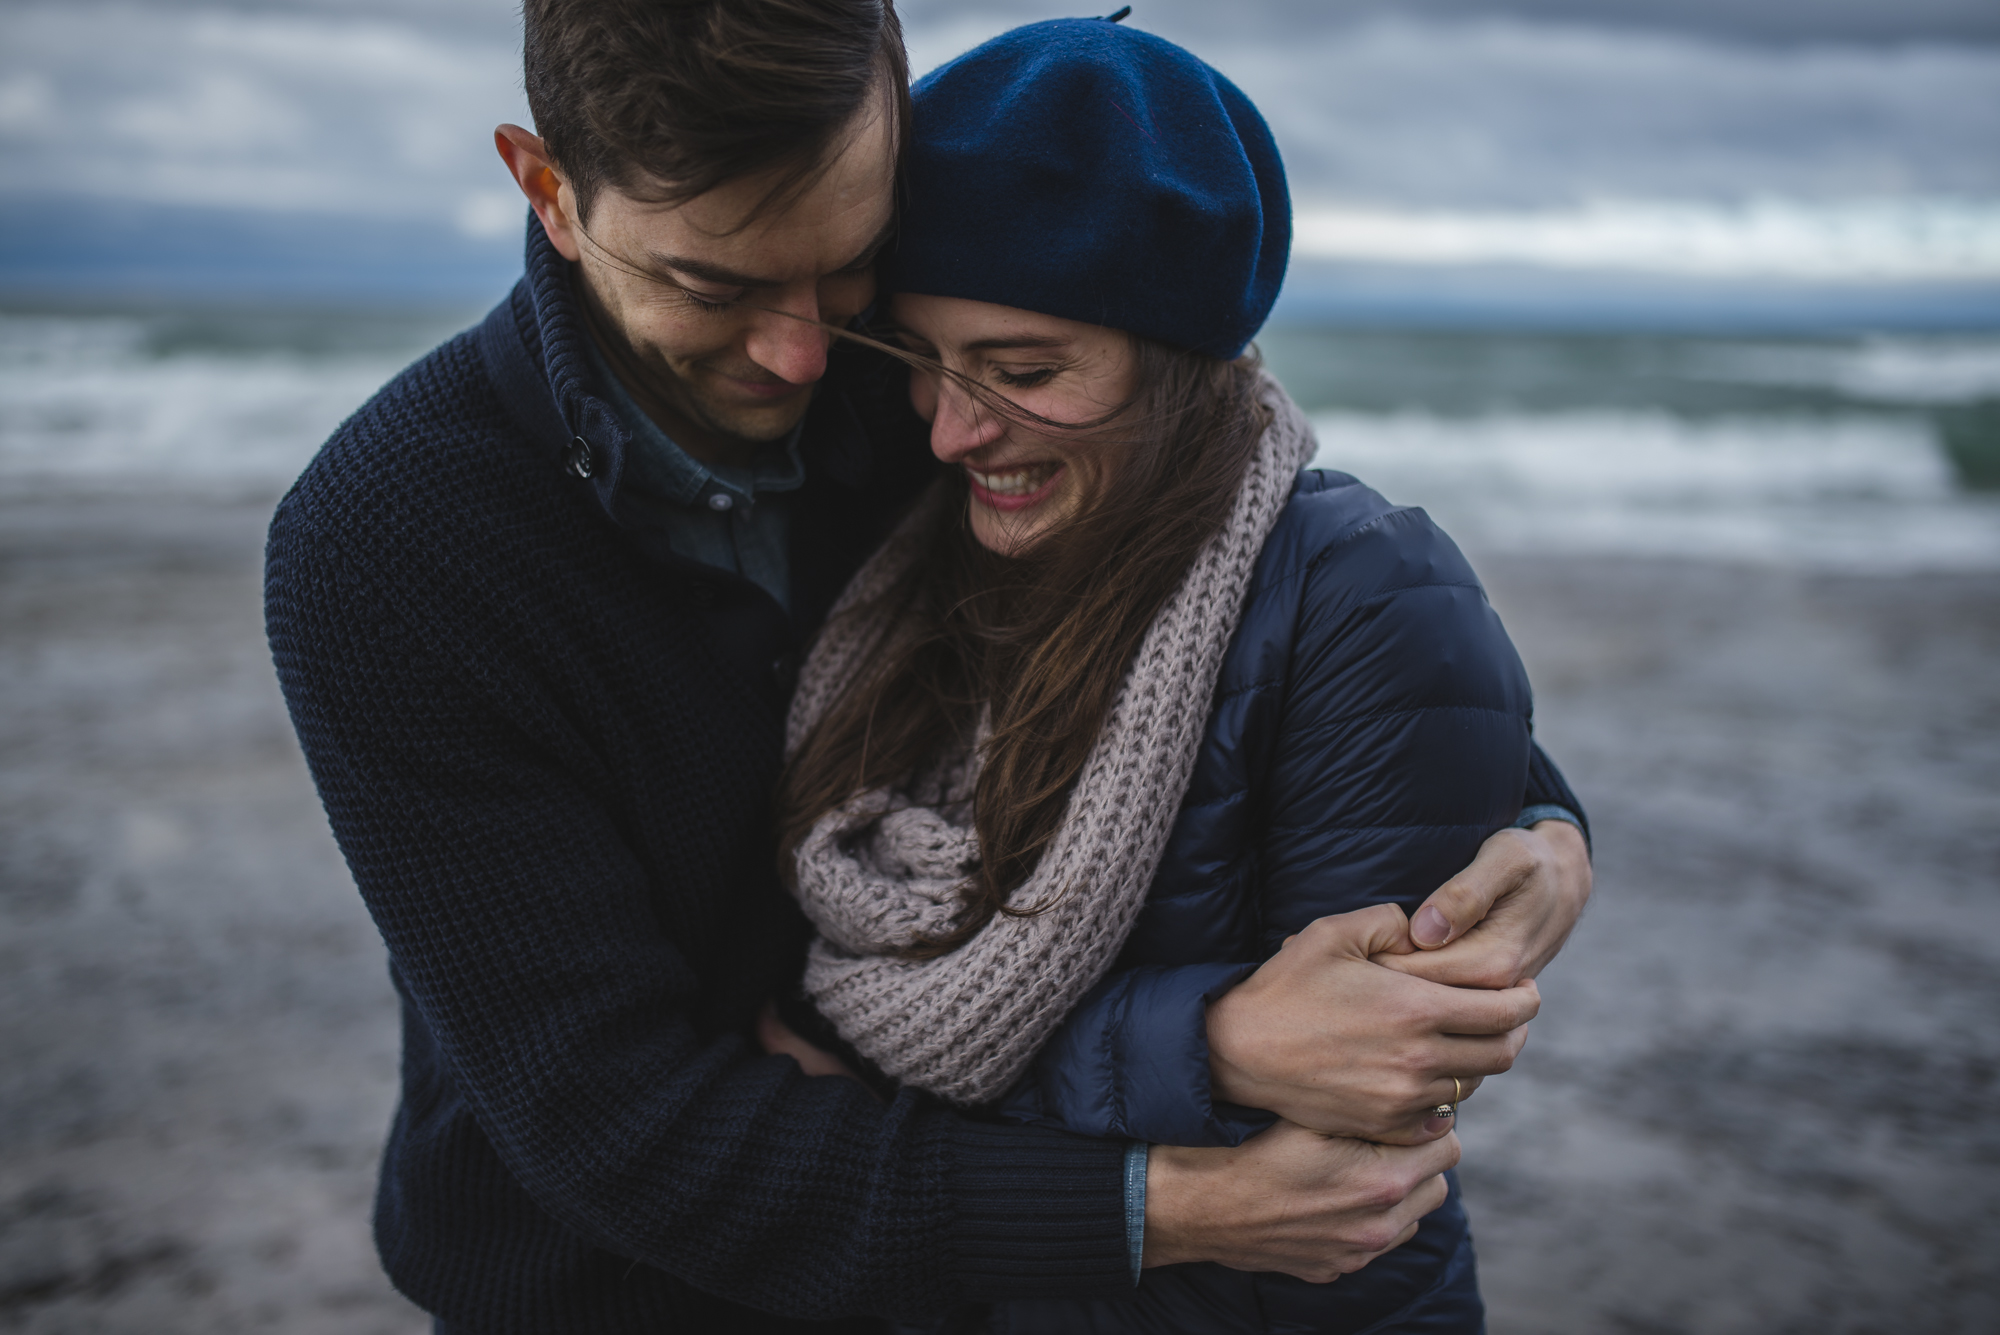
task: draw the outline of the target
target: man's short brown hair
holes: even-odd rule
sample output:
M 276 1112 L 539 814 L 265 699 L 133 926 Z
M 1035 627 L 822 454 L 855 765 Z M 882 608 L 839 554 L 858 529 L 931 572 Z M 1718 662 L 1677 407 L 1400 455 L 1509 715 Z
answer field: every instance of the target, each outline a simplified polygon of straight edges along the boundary
M 582 216 L 603 184 L 654 202 L 683 202 L 740 176 L 775 173 L 770 199 L 781 198 L 813 177 L 873 90 L 886 81 L 900 147 L 909 113 L 907 60 L 893 0 L 525 0 L 525 89 L 538 134 L 575 192 Z

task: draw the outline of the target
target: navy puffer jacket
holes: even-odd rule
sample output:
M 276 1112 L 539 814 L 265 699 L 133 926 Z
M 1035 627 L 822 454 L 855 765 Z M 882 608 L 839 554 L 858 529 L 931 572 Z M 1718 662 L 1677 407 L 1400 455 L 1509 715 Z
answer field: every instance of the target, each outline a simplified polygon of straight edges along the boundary
M 1219 681 L 1198 762 L 1147 904 L 1113 974 L 1083 999 L 1002 1109 L 1007 1117 L 1103 1136 L 1182 1145 L 1234 1144 L 1271 1123 L 1271 1115 L 1211 1101 L 1204 1008 L 1313 919 L 1385 902 L 1412 910 L 1523 810 L 1524 794 L 1579 810 L 1561 777 L 1530 740 L 1531 695 L 1522 665 L 1464 556 L 1422 510 L 1397 508 L 1347 474 L 1307 470 L 1260 556 Z M 1454 1181 L 1450 1201 L 1426 1219 L 1411 1243 L 1329 1286 L 1199 1264 L 1148 1270 L 1132 1301 L 1013 1303 L 994 1313 L 995 1332 L 1477 1331 L 1480 1314 L 1467 1225 Z

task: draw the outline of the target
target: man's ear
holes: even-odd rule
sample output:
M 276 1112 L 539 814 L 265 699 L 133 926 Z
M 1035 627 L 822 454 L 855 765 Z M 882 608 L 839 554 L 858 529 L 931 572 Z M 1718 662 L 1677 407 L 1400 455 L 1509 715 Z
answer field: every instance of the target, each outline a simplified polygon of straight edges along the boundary
M 579 260 L 578 226 L 574 216 L 575 194 L 550 159 L 542 139 L 520 126 L 502 123 L 494 132 L 495 146 L 559 253 L 572 262 Z

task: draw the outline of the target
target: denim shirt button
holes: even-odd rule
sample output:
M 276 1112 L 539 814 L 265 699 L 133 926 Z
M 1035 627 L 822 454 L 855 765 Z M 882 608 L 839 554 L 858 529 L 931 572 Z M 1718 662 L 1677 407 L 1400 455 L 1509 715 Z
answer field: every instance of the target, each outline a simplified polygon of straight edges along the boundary
M 790 652 L 779 656 L 772 661 L 771 668 L 774 682 L 781 694 L 789 695 L 796 686 L 801 666 L 799 656 Z

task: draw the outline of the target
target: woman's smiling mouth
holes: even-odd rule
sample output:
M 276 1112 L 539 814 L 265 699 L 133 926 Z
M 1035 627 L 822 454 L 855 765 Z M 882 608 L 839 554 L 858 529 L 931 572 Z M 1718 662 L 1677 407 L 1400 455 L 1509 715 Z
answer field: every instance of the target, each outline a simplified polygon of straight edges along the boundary
M 1026 508 L 1045 498 L 1066 467 L 1061 461 L 1042 461 L 1007 468 L 984 470 L 964 465 L 975 501 L 1001 510 L 1017 510 Z

